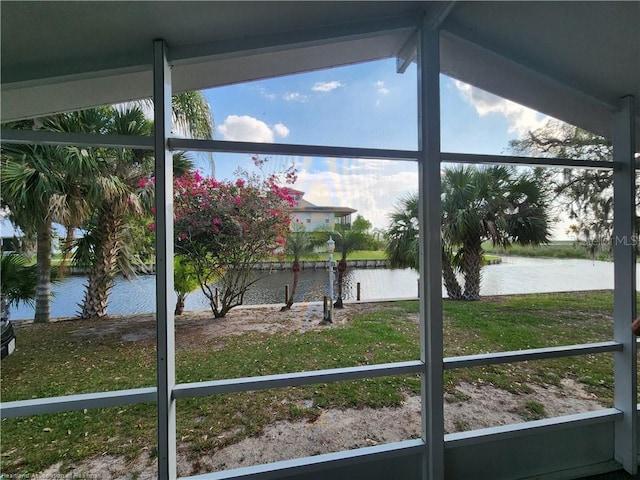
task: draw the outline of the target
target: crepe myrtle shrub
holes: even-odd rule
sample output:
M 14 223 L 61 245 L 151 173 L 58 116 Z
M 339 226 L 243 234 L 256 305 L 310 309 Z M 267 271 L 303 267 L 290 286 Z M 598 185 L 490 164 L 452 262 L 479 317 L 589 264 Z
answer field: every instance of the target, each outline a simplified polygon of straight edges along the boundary
M 239 178 L 234 182 L 217 180 L 203 177 L 196 172 L 174 180 L 174 226 L 176 254 L 188 257 L 201 289 L 208 300 L 215 318 L 223 318 L 232 308 L 242 304 L 247 289 L 260 278 L 255 275 L 254 264 L 282 249 L 289 229 L 294 199 L 289 190 L 276 184 L 276 178 L 272 177 L 259 181 L 254 178 L 248 179 Z

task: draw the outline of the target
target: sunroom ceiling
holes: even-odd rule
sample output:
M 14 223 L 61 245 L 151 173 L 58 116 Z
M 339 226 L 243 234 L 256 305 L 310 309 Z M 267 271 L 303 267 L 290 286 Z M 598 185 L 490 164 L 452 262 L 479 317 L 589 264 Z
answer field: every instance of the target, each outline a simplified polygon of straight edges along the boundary
M 136 2 L 18 2 L 4 0 L 1 4 L 1 52 L 2 122 L 151 96 L 152 40 L 165 39 L 173 66 L 173 86 L 176 91 L 199 89 L 359 62 L 405 55 L 424 11 L 430 22 L 441 23 L 441 58 L 442 72 L 488 91 L 609 137 L 611 117 L 620 96 L 631 95 L 640 100 L 640 2 L 267 2 L 146 1 Z

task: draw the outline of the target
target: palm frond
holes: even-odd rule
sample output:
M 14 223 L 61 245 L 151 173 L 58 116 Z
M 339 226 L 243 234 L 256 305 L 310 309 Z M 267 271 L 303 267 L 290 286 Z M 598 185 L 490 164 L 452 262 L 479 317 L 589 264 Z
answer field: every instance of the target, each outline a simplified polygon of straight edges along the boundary
M 36 265 L 30 265 L 28 259 L 22 255 L 15 253 L 0 255 L 0 290 L 7 303 L 11 305 L 17 306 L 21 301 L 33 306 L 35 305 L 36 289 L 38 278 Z

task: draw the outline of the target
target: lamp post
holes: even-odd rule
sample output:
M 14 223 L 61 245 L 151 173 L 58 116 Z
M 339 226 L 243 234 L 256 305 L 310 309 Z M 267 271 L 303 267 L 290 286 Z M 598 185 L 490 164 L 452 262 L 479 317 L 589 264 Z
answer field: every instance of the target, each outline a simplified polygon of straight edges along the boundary
M 328 254 L 329 280 L 329 297 L 328 306 L 325 307 L 325 320 L 332 323 L 333 319 L 333 299 L 334 295 L 333 286 L 334 281 L 333 262 L 333 254 L 335 250 L 335 242 L 330 235 L 330 239 L 326 242 L 326 246 Z

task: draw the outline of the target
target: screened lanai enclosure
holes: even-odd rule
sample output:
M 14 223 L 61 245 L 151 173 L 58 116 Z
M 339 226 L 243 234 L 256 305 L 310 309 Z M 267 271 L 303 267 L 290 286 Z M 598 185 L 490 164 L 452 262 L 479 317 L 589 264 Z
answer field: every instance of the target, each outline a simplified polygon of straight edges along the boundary
M 183 405 L 198 397 L 213 401 L 221 395 L 245 396 L 252 392 L 389 377 L 411 376 L 420 378 L 421 434 L 405 440 L 251 466 L 213 471 L 192 478 L 407 479 L 461 479 L 578 478 L 615 471 L 637 474 L 640 455 L 637 378 L 637 340 L 629 328 L 636 315 L 636 152 L 640 151 L 640 2 L 365 2 L 186 2 L 42 2 L 2 1 L 1 10 L 1 118 L 3 123 L 152 97 L 154 129 L 152 137 L 103 136 L 30 130 L 2 130 L 2 144 L 25 144 L 121 147 L 149 150 L 155 154 L 156 296 L 156 383 L 129 389 L 100 385 L 95 392 L 69 392 L 63 396 L 2 401 L 2 422 L 63 412 L 83 412 L 88 425 L 95 409 L 122 408 L 151 403 L 157 406 L 157 471 L 160 479 L 177 479 L 181 437 L 176 434 Z M 420 250 L 419 355 L 402 361 L 177 383 L 173 295 L 174 269 L 172 153 L 177 151 L 356 159 L 413 163 L 418 171 Z M 443 348 L 443 310 L 441 261 L 441 164 L 448 163 L 602 169 L 613 171 L 614 209 L 614 284 L 611 337 L 605 341 L 447 357 Z M 394 149 L 382 140 L 379 146 L 234 142 L 227 140 L 198 140 L 175 136 L 171 130 L 171 93 L 205 89 L 380 60 L 395 59 L 396 74 L 415 75 L 416 103 L 411 120 L 418 140 L 416 148 Z M 530 364 L 569 356 L 579 363 L 600 355 L 610 356 L 614 382 L 611 407 L 446 434 L 444 425 L 445 379 L 447 372 L 483 366 Z M 441 150 L 441 75 L 445 75 L 609 139 L 613 145 L 613 162 L 566 158 L 483 155 Z

